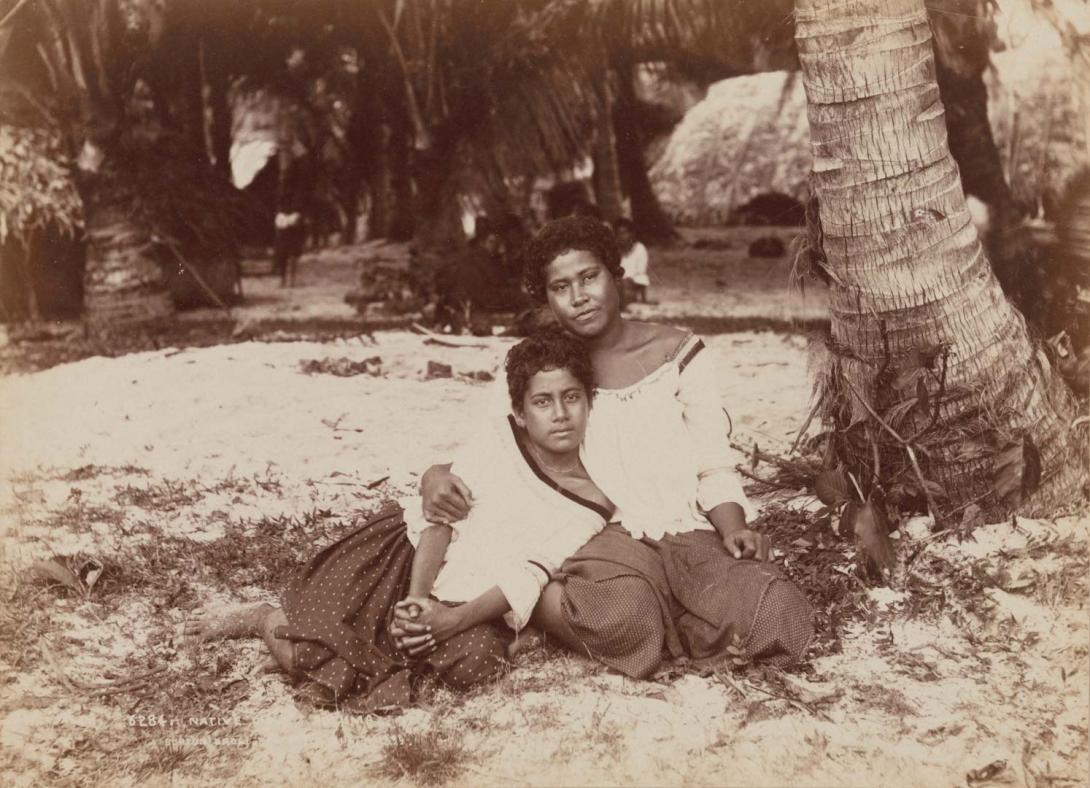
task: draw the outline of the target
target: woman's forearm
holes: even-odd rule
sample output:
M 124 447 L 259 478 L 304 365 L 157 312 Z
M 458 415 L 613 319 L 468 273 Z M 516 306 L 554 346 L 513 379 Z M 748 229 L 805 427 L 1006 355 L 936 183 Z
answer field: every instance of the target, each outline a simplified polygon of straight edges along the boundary
M 414 554 L 409 590 L 409 596 L 426 597 L 430 594 L 436 577 L 445 557 L 451 538 L 452 530 L 450 526 L 442 525 L 435 525 L 423 530 Z
M 457 631 L 462 632 L 476 625 L 499 618 L 511 609 L 507 599 L 498 586 L 495 586 L 474 599 L 453 609 L 458 613 L 459 617 Z
M 746 528 L 745 511 L 739 503 L 727 502 L 716 506 L 707 513 L 707 517 L 717 532 L 724 538 L 735 531 Z

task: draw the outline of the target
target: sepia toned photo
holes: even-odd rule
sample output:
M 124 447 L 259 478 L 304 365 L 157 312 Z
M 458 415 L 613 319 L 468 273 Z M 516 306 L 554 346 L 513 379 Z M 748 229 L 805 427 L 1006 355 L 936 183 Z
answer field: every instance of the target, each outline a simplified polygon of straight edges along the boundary
M 1086 0 L 0 0 L 0 783 L 16 786 L 822 786 L 1063 788 L 1090 783 L 1090 12 Z

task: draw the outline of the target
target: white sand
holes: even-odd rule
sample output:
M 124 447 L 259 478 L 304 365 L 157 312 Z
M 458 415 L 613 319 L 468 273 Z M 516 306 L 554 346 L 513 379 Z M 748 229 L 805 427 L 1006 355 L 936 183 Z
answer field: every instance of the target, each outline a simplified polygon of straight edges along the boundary
M 135 597 L 110 610 L 91 600 L 61 599 L 46 614 L 71 635 L 50 634 L 55 656 L 21 672 L 0 663 L 0 767 L 14 785 L 39 783 L 47 774 L 88 781 L 87 763 L 129 763 L 95 749 L 133 740 L 120 705 L 105 706 L 61 679 L 91 683 L 138 668 L 132 661 L 154 657 L 179 665 L 225 653 L 235 659 L 216 685 L 245 680 L 247 689 L 236 709 L 251 746 L 240 752 L 215 745 L 180 763 L 177 779 L 185 783 L 282 784 L 367 780 L 393 731 L 445 726 L 471 753 L 460 784 L 589 785 L 964 785 L 968 771 L 1005 760 L 992 785 L 1082 785 L 1087 773 L 1088 662 L 1086 598 L 1046 594 L 1076 544 L 1086 545 L 1085 520 L 989 525 L 963 545 L 935 541 L 926 549 L 965 569 L 1006 575 L 974 611 L 949 610 L 955 621 L 910 619 L 911 594 L 885 589 L 872 592 L 870 623 L 857 622 L 845 633 L 843 653 L 818 659 L 809 680 L 797 679 L 796 696 L 811 699 L 813 711 L 764 694 L 766 687 L 736 676 L 737 687 L 691 675 L 668 683 L 630 682 L 568 657 L 514 670 L 498 687 L 395 718 L 358 719 L 297 706 L 280 678 L 257 673 L 261 650 L 255 642 L 231 644 L 219 651 L 191 651 L 167 635 L 186 618 L 178 609 L 155 610 Z M 91 359 L 0 381 L 0 476 L 0 526 L 7 563 L 18 568 L 55 552 L 100 554 L 152 537 L 144 522 L 198 541 L 218 538 L 226 525 L 328 508 L 336 518 L 414 489 L 416 474 L 457 447 L 472 413 L 488 399 L 487 385 L 465 379 L 423 380 L 428 359 L 452 365 L 455 374 L 494 370 L 510 340 L 490 339 L 486 348 L 454 349 L 424 344 L 416 335 L 394 332 L 334 343 L 258 343 Z M 803 342 L 764 332 L 710 338 L 739 439 L 785 448 L 808 410 L 809 386 Z M 95 507 L 113 503 L 124 485 L 147 488 L 168 480 L 181 491 L 208 490 L 199 500 L 152 512 L 126 505 L 122 524 L 95 519 Z M 357 360 L 382 357 L 382 377 L 305 376 L 298 369 L 303 360 L 346 357 Z M 47 513 L 76 503 L 86 506 L 85 528 L 49 532 L 40 523 Z M 265 598 L 266 589 L 207 589 L 212 603 Z M 61 481 L 54 476 L 90 463 L 113 469 L 83 481 Z M 156 757 L 164 733 L 148 732 L 129 759 Z M 136 767 L 106 776 L 136 782 Z M 146 477 L 121 470 L 127 464 L 148 470 Z M 390 481 L 371 491 L 365 485 L 387 475 Z M 169 779 L 161 767 L 152 782 Z

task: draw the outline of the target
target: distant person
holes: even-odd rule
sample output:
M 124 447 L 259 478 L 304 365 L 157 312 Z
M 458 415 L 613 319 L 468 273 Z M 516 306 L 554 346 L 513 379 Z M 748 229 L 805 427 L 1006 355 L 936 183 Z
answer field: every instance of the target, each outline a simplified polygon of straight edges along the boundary
M 500 313 L 521 313 L 528 305 L 528 299 L 522 288 L 519 252 L 526 235 L 520 219 L 512 215 L 506 215 L 494 220 L 486 216 L 478 217 L 474 237 L 470 245 L 455 261 L 440 272 L 437 278 L 438 299 L 436 321 L 439 325 L 449 325 L 457 332 L 466 327 L 475 332 L 487 332 L 488 316 Z
M 313 208 L 313 171 L 307 158 L 298 156 L 293 157 L 284 153 L 280 162 L 281 172 L 276 205 L 277 212 L 274 219 L 274 270 L 280 274 L 281 286 L 294 286 L 298 261 L 304 250 L 311 222 L 307 220 Z
M 619 249 L 622 255 L 621 264 L 624 270 L 622 285 L 624 304 L 635 302 L 649 303 L 647 295 L 649 284 L 649 256 L 647 248 L 636 238 L 634 225 L 632 221 L 626 218 L 620 218 L 613 224 Z
M 275 228 L 274 247 L 274 269 L 280 276 L 281 286 L 294 286 L 298 261 L 304 249 L 307 233 L 306 226 L 301 211 L 280 211 L 275 215 L 274 224 Z

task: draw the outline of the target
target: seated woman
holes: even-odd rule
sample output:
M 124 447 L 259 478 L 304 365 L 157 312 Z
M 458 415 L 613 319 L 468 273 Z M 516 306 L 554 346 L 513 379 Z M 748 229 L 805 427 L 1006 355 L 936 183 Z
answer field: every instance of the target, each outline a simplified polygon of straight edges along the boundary
M 420 505 L 379 514 L 311 559 L 284 593 L 282 610 L 263 603 L 201 618 L 188 628 L 188 635 L 202 640 L 233 637 L 263 637 L 279 668 L 310 685 L 313 699 L 361 712 L 409 704 L 415 678 L 430 672 L 452 687 L 463 689 L 500 674 L 510 638 L 527 622 L 543 588 L 562 562 L 604 527 L 613 506 L 588 477 L 578 456 L 595 385 L 585 346 L 555 328 L 522 341 L 507 354 L 506 369 L 511 410 L 507 420 L 476 435 L 454 465 L 475 491 L 473 514 L 455 526 L 409 513 Z M 410 638 L 390 629 L 395 609 L 415 623 L 417 632 Z
M 621 654 L 602 660 L 631 675 L 649 675 L 658 664 L 657 644 L 664 641 L 670 655 L 706 658 L 732 653 L 784 663 L 802 659 L 813 635 L 812 609 L 799 590 L 768 562 L 768 539 L 746 526 L 752 513 L 734 468 L 737 460 L 729 446 L 727 420 L 716 388 L 716 372 L 700 338 L 670 326 L 623 319 L 620 290 L 623 274 L 616 239 L 608 226 L 584 217 L 568 217 L 548 223 L 532 240 L 524 256 L 524 281 L 532 299 L 547 304 L 559 324 L 588 347 L 598 385 L 595 408 L 585 439 L 583 459 L 592 477 L 615 504 L 626 532 L 607 528 L 564 564 L 558 579 L 545 590 L 536 617 L 545 629 L 600 655 L 617 649 L 619 630 L 632 640 Z M 471 509 L 465 484 L 446 466 L 432 466 L 421 481 L 424 507 L 455 520 Z M 629 582 L 635 573 L 648 580 L 668 601 L 665 635 L 649 629 L 628 610 Z

